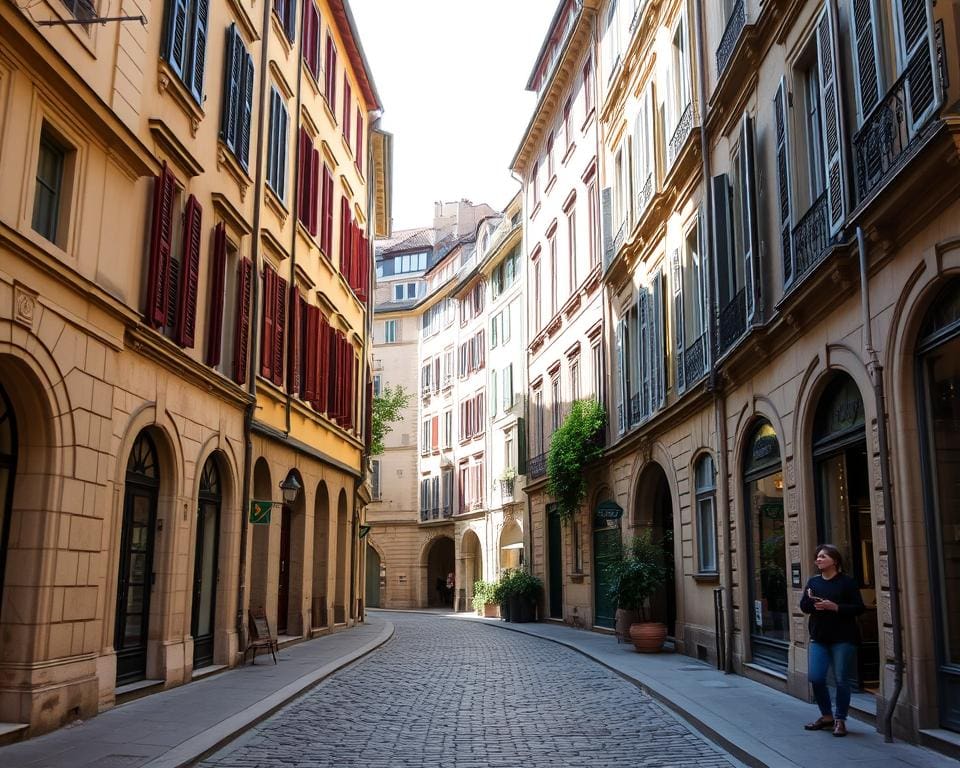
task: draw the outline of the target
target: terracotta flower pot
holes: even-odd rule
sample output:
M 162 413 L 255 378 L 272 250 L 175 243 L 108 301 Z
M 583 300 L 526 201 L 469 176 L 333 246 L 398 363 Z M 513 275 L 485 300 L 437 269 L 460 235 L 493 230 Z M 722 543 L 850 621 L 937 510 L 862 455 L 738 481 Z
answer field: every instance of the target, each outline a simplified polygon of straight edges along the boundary
M 639 621 L 639 615 L 636 611 L 618 608 L 615 613 L 615 634 L 618 643 L 629 641 L 629 632 L 630 626 Z
M 629 631 L 630 638 L 638 652 L 647 653 L 655 653 L 660 651 L 667 636 L 667 628 L 665 624 L 658 622 L 642 622 L 631 625 Z
M 482 615 L 486 618 L 497 618 L 499 615 L 499 605 L 495 603 L 486 603 L 484 606 Z

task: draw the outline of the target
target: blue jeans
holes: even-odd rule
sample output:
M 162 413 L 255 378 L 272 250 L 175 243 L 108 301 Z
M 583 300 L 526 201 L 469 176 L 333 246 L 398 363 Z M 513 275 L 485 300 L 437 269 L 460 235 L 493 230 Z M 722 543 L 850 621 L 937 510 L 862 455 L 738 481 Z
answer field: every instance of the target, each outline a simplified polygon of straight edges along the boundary
M 815 698 L 822 716 L 829 717 L 833 714 L 835 719 L 845 720 L 848 712 L 851 694 L 851 682 L 856 654 L 856 645 L 846 642 L 825 644 L 811 641 L 808 658 L 808 679 L 812 686 Z M 836 684 L 836 709 L 832 714 L 830 693 L 827 684 L 827 673 L 832 665 Z

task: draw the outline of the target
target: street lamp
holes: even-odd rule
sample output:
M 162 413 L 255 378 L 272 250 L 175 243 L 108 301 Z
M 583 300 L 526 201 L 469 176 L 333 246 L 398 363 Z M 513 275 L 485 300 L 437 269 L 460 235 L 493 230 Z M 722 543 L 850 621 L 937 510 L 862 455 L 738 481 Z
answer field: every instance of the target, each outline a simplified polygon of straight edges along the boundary
M 279 484 L 282 494 L 283 501 L 287 504 L 293 504 L 296 500 L 302 487 L 295 474 L 291 471 L 284 481 Z

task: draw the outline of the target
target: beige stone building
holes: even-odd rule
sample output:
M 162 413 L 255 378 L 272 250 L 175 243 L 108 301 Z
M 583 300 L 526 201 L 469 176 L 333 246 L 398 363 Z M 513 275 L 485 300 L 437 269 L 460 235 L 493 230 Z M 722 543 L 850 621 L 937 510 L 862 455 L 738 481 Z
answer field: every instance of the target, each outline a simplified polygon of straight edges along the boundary
M 651 605 L 679 650 L 806 699 L 808 634 L 798 603 L 819 541 L 839 546 L 869 608 L 860 619 L 855 715 L 907 737 L 949 751 L 959 732 L 956 529 L 960 505 L 953 485 L 960 335 L 957 190 L 955 122 L 959 53 L 956 2 L 766 3 L 753 0 L 627 3 L 622 0 L 600 8 L 598 106 L 606 251 L 603 279 L 610 336 L 608 446 L 594 482 L 597 502 L 609 496 L 624 512 L 617 531 L 624 540 L 648 527 L 663 539 L 674 577 Z M 603 581 L 596 550 L 584 581 Z M 588 604 L 593 625 L 604 625 L 604 605 Z M 579 594 L 581 583 L 568 579 L 563 594 Z
M 247 640 L 247 610 L 264 610 L 273 634 L 304 636 L 347 626 L 362 616 L 363 559 L 357 536 L 366 496 L 364 467 L 372 238 L 388 234 L 390 137 L 374 128 L 381 106 L 346 2 L 238 4 L 195 1 L 159 5 L 143 19 L 99 24 L 95 4 L 34 3 L 28 12 L 8 3 L 0 11 L 0 385 L 0 721 L 23 725 L 19 733 L 37 734 L 149 690 L 174 686 L 240 661 Z

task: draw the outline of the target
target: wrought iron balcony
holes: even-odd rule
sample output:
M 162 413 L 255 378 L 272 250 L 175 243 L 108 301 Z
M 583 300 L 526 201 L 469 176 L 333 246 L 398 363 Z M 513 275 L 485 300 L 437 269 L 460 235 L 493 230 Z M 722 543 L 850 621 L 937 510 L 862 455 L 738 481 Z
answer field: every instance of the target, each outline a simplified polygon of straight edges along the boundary
M 614 238 L 613 251 L 614 258 L 620 251 L 624 243 L 626 224 L 624 221 L 620 226 Z
M 637 217 L 640 218 L 652 199 L 654 192 L 654 176 L 652 171 L 647 176 L 645 181 L 637 194 L 636 207 Z
M 732 10 L 719 46 L 716 55 L 718 78 L 722 76 L 730 60 L 737 43 L 746 25 L 746 17 L 744 5 L 744 0 L 738 0 Z
M 792 230 L 792 238 L 795 270 L 793 280 L 797 281 L 814 267 L 824 256 L 829 245 L 828 208 L 827 192 L 823 192 L 817 199 L 806 213 Z
M 718 345 L 721 354 L 732 346 L 744 333 L 746 329 L 746 312 L 745 289 L 741 289 L 727 305 L 721 309 L 719 314 Z
M 698 381 L 706 372 L 707 365 L 706 348 L 707 333 L 704 332 L 691 344 L 687 346 L 684 351 L 684 382 L 688 388 Z
M 639 393 L 630 396 L 630 421 L 629 426 L 631 427 L 639 423 L 641 419 L 640 397 Z
M 915 53 L 904 72 L 870 113 L 853 139 L 857 198 L 859 203 L 865 199 L 897 171 L 908 157 L 924 126 L 917 123 L 916 118 L 922 116 L 933 104 L 936 94 L 933 64 L 926 46 L 921 46 Z M 938 46 L 938 55 L 942 57 L 944 53 Z
M 624 417 L 624 408 L 622 403 L 617 403 L 617 423 L 620 431 L 622 432 L 626 429 L 626 425 Z
M 528 466 L 528 472 L 531 478 L 538 478 L 544 476 L 547 470 L 547 453 L 542 453 L 529 459 Z
M 678 157 L 685 143 L 693 128 L 695 120 L 695 115 L 692 102 L 688 102 L 683 110 L 681 115 L 667 148 L 667 168 L 671 168 Z

